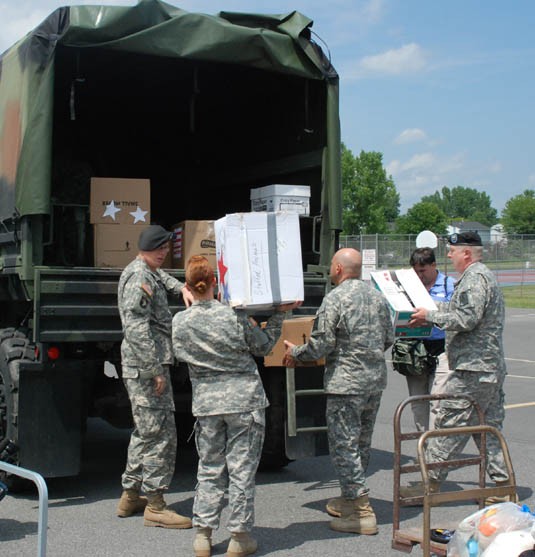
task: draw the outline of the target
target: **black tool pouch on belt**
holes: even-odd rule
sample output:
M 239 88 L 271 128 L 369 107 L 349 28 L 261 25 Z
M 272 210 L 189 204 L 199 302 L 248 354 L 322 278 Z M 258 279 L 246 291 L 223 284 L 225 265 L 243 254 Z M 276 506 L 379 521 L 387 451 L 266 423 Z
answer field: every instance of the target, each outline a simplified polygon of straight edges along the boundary
M 435 372 L 437 365 L 437 357 L 428 352 L 422 339 L 402 338 L 398 338 L 395 342 L 392 348 L 392 358 L 393 368 L 400 373 L 407 376 L 418 376 Z

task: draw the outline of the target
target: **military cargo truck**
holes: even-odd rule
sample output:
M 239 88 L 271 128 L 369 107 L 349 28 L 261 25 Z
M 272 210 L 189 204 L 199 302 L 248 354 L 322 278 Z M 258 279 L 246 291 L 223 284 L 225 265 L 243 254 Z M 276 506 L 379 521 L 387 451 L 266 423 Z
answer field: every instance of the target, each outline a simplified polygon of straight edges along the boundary
M 120 343 L 122 336 L 116 297 L 120 269 L 96 267 L 89 213 L 89 188 L 91 177 L 149 178 L 152 221 L 167 227 L 184 219 L 216 219 L 228 213 L 250 211 L 250 189 L 271 184 L 305 184 L 310 186 L 310 214 L 300 218 L 306 300 L 299 312 L 312 315 L 328 288 L 327 271 L 341 225 L 340 141 L 337 73 L 316 41 L 311 20 L 296 11 L 285 15 L 221 13 L 215 16 L 187 12 L 157 0 L 143 0 L 134 7 L 78 6 L 59 8 L 0 57 L 0 457 L 41 473 L 45 477 L 73 475 L 79 472 L 81 443 L 87 418 L 96 415 L 119 427 L 131 427 L 130 406 L 120 379 Z M 321 369 L 310 368 L 289 376 L 284 368 L 264 368 L 260 360 L 261 373 L 270 402 L 264 460 L 276 464 L 325 449 L 322 397 L 311 396 L 321 392 Z M 172 371 L 179 431 L 189 435 L 190 389 L 186 370 L 178 367 Z M 173 311 L 181 309 L 174 300 Z M 173 270 L 178 279 L 183 271 Z

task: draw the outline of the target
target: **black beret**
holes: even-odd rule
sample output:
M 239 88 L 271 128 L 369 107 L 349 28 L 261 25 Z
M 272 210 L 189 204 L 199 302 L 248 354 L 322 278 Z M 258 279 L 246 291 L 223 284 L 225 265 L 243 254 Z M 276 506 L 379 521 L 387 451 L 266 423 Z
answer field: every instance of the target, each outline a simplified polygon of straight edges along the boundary
M 448 237 L 448 243 L 451 245 L 461 245 L 478 246 L 482 246 L 482 241 L 480 235 L 475 231 L 468 231 L 463 233 L 453 234 Z
M 138 244 L 138 248 L 143 251 L 153 251 L 161 246 L 172 238 L 172 233 L 166 230 L 162 226 L 156 225 L 150 225 L 140 233 Z

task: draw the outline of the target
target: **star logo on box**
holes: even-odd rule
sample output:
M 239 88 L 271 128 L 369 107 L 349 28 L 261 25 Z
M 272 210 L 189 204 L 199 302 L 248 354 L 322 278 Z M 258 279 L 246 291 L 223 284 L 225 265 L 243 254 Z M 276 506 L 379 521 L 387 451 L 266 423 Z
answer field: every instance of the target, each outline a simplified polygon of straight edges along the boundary
M 114 201 L 113 200 L 108 204 L 106 204 L 106 207 L 102 217 L 111 217 L 115 222 L 116 218 L 115 216 L 117 212 L 121 211 L 121 209 L 117 207 L 116 206 Z
M 144 211 L 138 206 L 134 212 L 132 212 L 128 213 L 134 217 L 134 223 L 132 224 L 136 224 L 138 222 L 146 222 L 145 216 L 148 212 L 149 211 Z

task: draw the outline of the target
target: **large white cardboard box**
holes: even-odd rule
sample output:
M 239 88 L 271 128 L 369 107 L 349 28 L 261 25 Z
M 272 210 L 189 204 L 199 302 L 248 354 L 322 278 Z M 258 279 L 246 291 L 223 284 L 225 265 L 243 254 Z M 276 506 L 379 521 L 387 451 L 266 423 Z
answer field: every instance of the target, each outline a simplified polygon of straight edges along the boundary
M 418 306 L 431 310 L 436 310 L 437 306 L 413 269 L 402 269 L 394 271 L 386 270 L 371 272 L 371 279 L 374 284 L 385 296 L 390 306 L 392 319 L 396 337 L 426 337 L 430 335 L 432 330 L 431 326 L 418 327 L 412 328 L 408 326 L 411 315 Z
M 218 271 L 218 284 L 221 297 L 221 301 L 235 307 L 246 307 L 252 309 L 267 309 L 282 303 L 287 303 L 304 299 L 304 291 L 299 222 L 298 214 L 282 212 L 253 212 L 229 214 L 215 222 L 216 251 Z
M 302 215 L 309 215 L 310 211 L 310 186 L 304 185 L 295 185 L 274 184 L 252 189 L 250 190 L 251 211 L 269 212 L 276 211 L 284 211 L 293 212 Z

